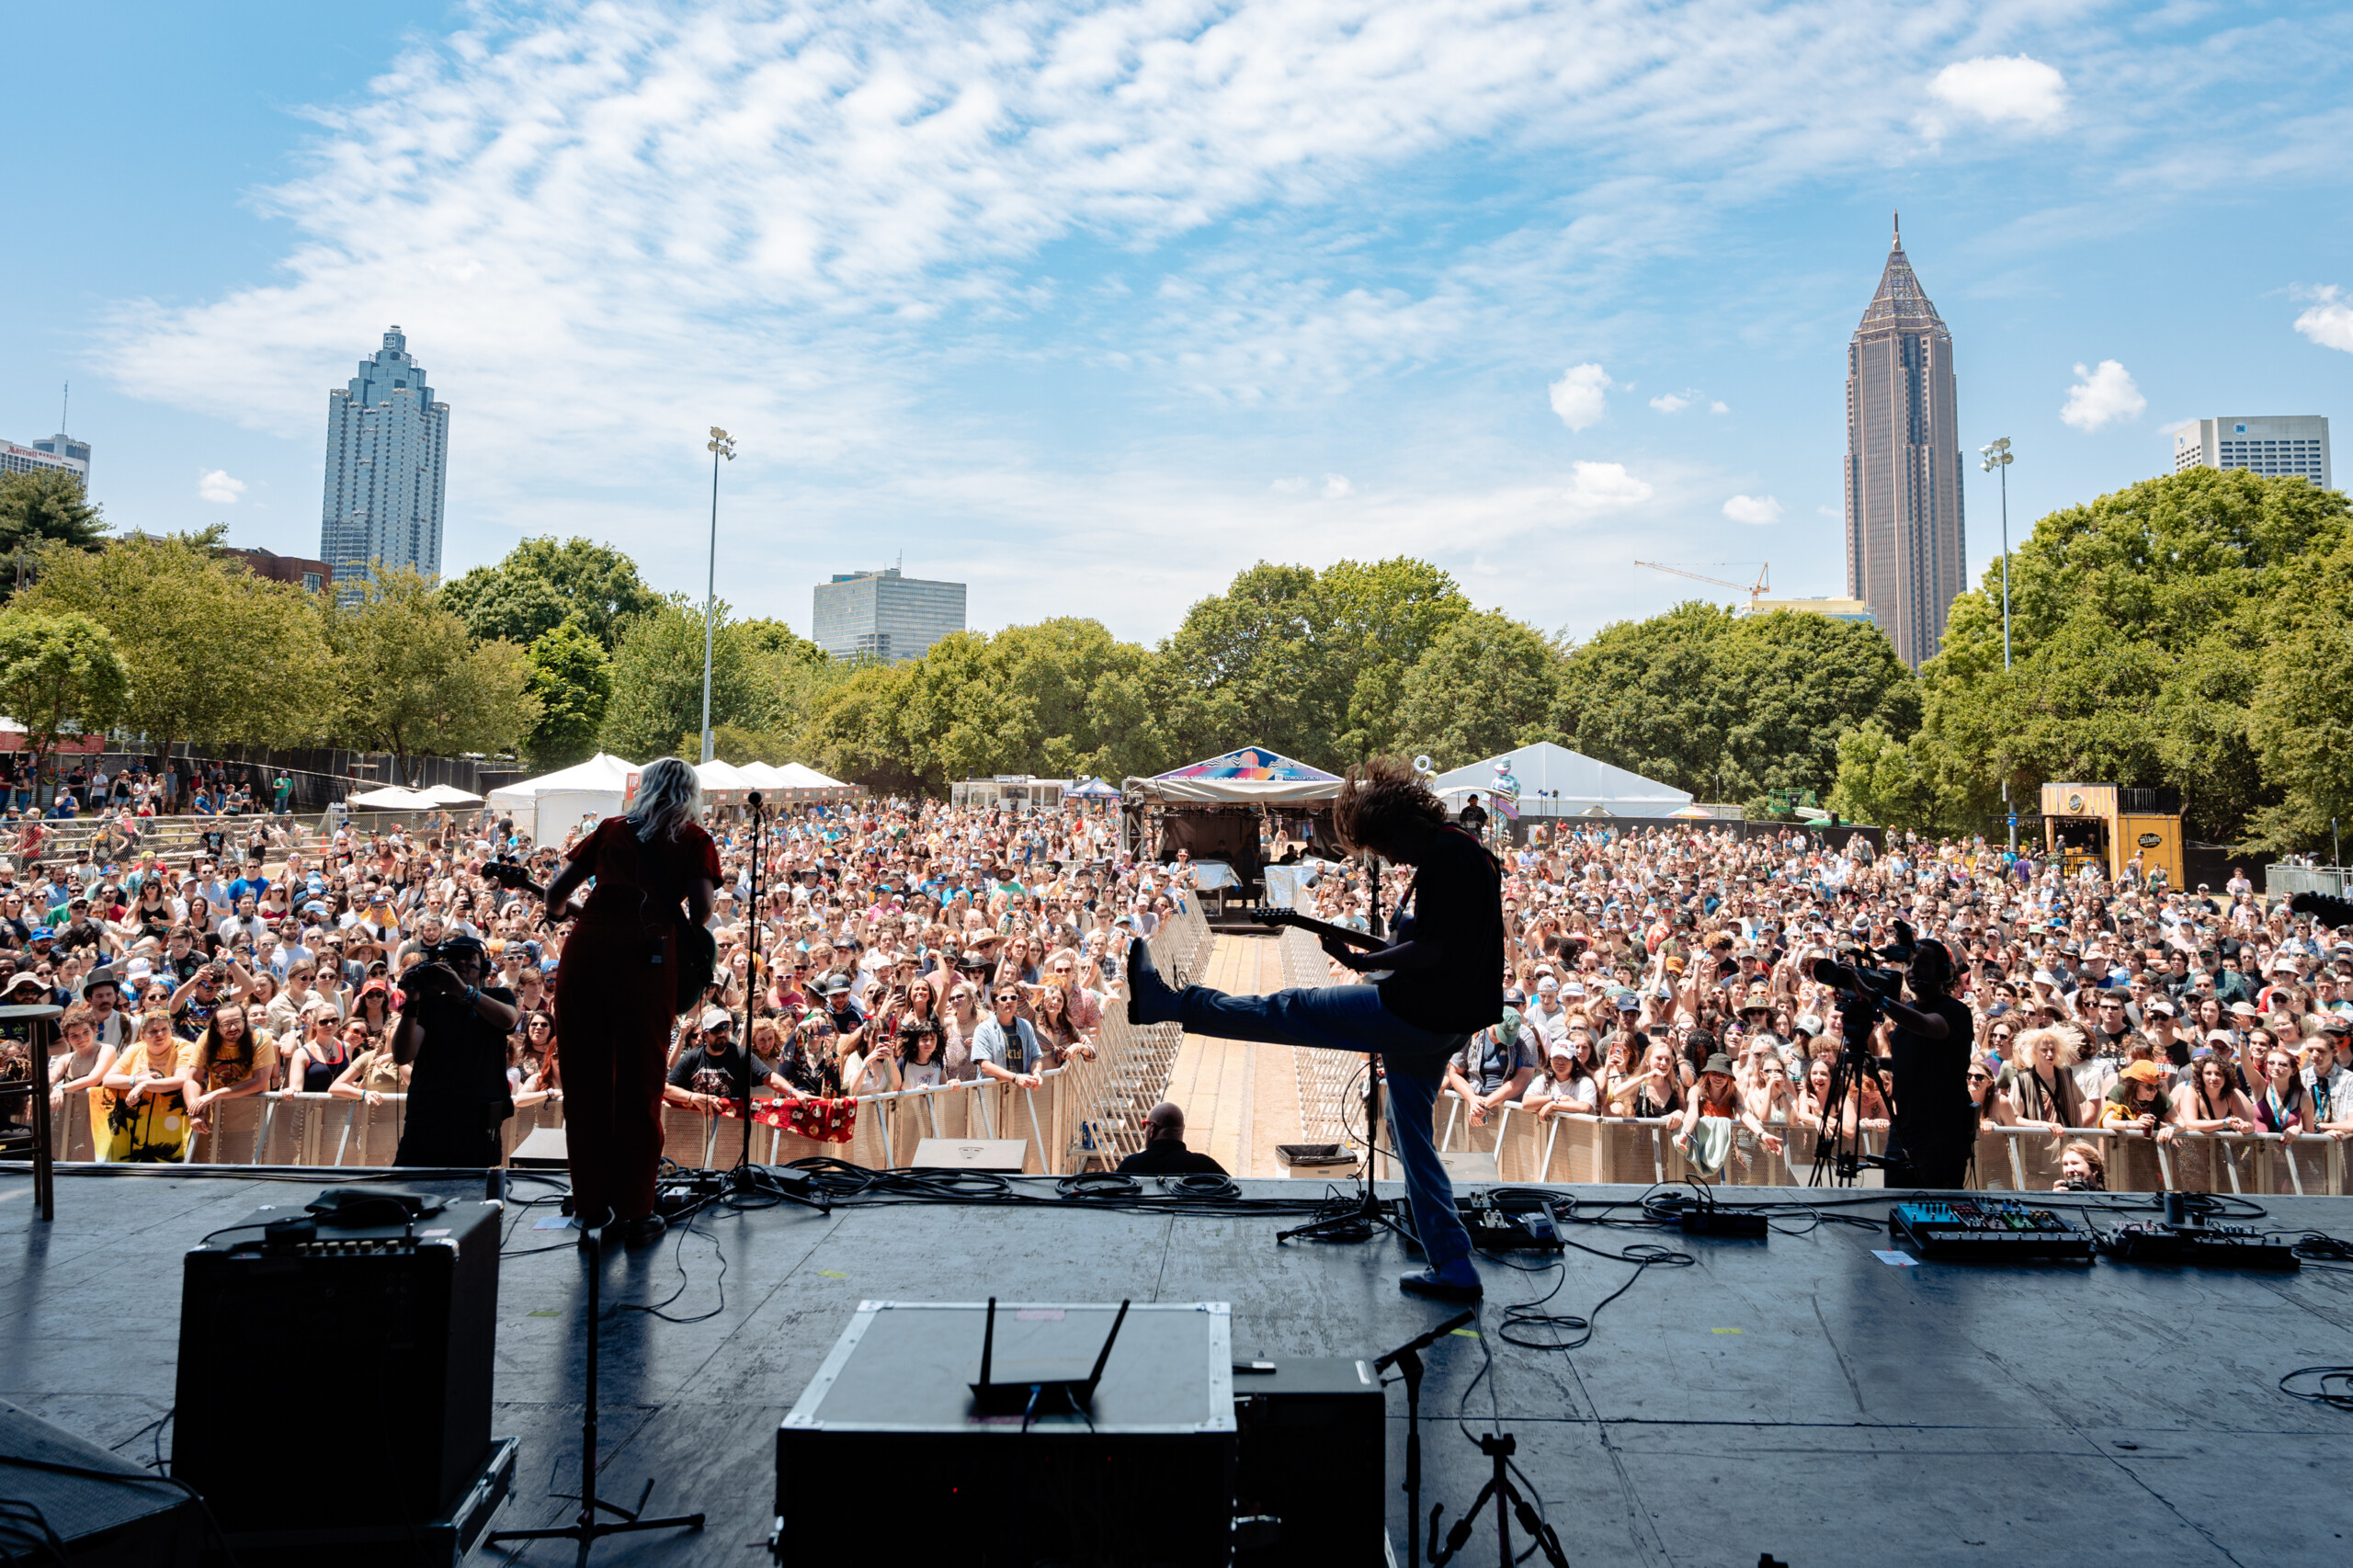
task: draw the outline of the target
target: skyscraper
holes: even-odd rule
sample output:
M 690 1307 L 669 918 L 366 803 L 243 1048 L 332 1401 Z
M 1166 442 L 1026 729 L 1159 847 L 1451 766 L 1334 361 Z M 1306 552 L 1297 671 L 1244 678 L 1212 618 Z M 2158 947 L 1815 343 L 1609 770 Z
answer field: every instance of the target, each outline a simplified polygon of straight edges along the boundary
M 1847 364 L 1845 516 L 1847 596 L 1867 602 L 1901 658 L 1914 668 L 1938 652 L 1951 600 L 1963 589 L 1965 537 L 1951 336 L 1918 282 L 1901 244 L 1899 224 L 1877 290 L 1850 341 Z
M 2327 418 L 2316 415 L 2226 416 L 2197 420 L 2175 433 L 2175 473 L 2200 466 L 2222 470 L 2245 470 L 2266 475 L 2300 475 L 2322 489 L 2334 489 Z
M 906 579 L 895 566 L 876 571 L 835 574 L 830 582 L 816 585 L 813 597 L 813 640 L 834 658 L 870 657 L 891 663 L 920 657 L 944 636 L 965 629 L 966 585 L 961 583 Z
M 383 335 L 381 349 L 362 362 L 346 389 L 329 392 L 321 557 L 332 566 L 339 595 L 357 596 L 358 582 L 370 576 L 373 564 L 413 567 L 426 575 L 438 575 L 441 557 L 449 404 L 435 401 L 424 370 L 407 352 L 405 337 L 397 324 Z

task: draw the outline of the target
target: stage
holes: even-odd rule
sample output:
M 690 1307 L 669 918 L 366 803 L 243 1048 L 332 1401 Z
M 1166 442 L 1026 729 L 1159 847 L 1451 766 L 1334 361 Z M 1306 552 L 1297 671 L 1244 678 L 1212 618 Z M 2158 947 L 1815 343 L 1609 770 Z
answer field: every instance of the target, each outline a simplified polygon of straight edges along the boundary
M 1516 1348 L 1494 1332 L 1501 1310 L 1549 1290 L 1555 1277 L 1486 1265 L 1485 1338 L 1452 1335 L 1432 1348 L 1424 1396 L 1425 1500 L 1460 1515 L 1488 1472 L 1454 1415 L 1488 1349 L 1495 1368 L 1468 1405 L 1473 1432 L 1499 1415 L 1574 1563 L 1756 1564 L 1765 1551 L 1795 1567 L 1881 1562 L 2222 1563 L 2311 1560 L 2353 1535 L 2353 1414 L 2294 1401 L 2274 1386 L 2292 1368 L 2353 1360 L 2353 1273 L 2313 1267 L 2287 1275 L 2093 1265 L 1889 1265 L 1887 1233 L 1833 1224 L 1761 1243 L 1578 1225 L 1574 1239 L 1608 1251 L 1650 1241 L 1690 1253 L 1693 1266 L 1653 1267 L 1597 1315 L 1591 1346 L 1568 1354 Z M 1273 1243 L 1282 1220 L 1086 1211 L 1068 1202 L 1053 1210 L 910 1205 L 709 1211 L 689 1234 L 607 1261 L 606 1304 L 668 1297 L 676 1324 L 623 1312 L 605 1330 L 603 1492 L 626 1504 L 652 1474 L 655 1512 L 707 1511 L 706 1529 L 602 1542 L 597 1563 L 754 1565 L 770 1526 L 776 1428 L 862 1300 L 1230 1301 L 1233 1356 L 1377 1356 L 1447 1315 L 1396 1290 L 1408 1260 L 1393 1238 L 1356 1245 Z M 25 1175 L 0 1175 L 0 1396 L 104 1447 L 126 1439 L 171 1406 L 181 1256 L 197 1239 L 267 1204 L 302 1204 L 323 1183 L 211 1175 L 61 1176 L 56 1222 L 36 1221 Z M 501 1265 L 494 1430 L 521 1440 L 515 1492 L 493 1528 L 566 1523 L 572 1506 L 547 1495 L 577 1479 L 579 1254 L 566 1244 Z M 252 1458 L 302 1488 L 364 1475 L 369 1457 L 309 1452 L 301 1412 L 347 1379 L 399 1375 L 370 1351 L 369 1328 L 264 1323 L 229 1353 L 284 1390 L 285 1448 Z M 1588 1315 L 1633 1269 L 1574 1250 L 1552 1310 Z M 841 1506 L 871 1512 L 872 1564 L 894 1564 L 891 1477 L 844 1474 Z M 2353 1209 L 2339 1199 L 2264 1199 L 2269 1222 L 2353 1234 Z M 1402 1563 L 1404 1396 L 1390 1393 L 1390 1528 Z M 568 1562 L 565 1542 L 477 1551 L 470 1562 Z M 529 1229 L 551 1205 L 516 1213 L 508 1252 L 570 1239 Z M 1252 1181 L 1249 1195 L 1299 1198 L 1308 1182 Z M 1495 1562 L 1491 1521 L 1457 1562 Z M 1634 1197 L 1636 1188 L 1566 1188 L 1583 1199 Z M 1809 1196 L 1744 1188 L 1743 1201 Z M 434 1188 L 479 1198 L 479 1182 Z M 551 1190 L 518 1181 L 517 1199 Z

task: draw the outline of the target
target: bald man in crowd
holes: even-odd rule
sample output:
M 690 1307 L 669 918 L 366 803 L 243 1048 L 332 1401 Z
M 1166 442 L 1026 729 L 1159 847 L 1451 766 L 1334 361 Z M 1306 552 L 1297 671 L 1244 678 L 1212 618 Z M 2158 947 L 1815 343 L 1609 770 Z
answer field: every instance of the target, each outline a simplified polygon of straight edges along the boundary
M 1154 1107 L 1146 1119 L 1146 1142 L 1142 1150 L 1123 1159 L 1117 1169 L 1127 1174 L 1177 1174 L 1199 1173 L 1226 1175 L 1223 1167 L 1211 1156 L 1188 1151 L 1184 1142 L 1185 1125 L 1184 1112 L 1176 1103 L 1165 1101 Z

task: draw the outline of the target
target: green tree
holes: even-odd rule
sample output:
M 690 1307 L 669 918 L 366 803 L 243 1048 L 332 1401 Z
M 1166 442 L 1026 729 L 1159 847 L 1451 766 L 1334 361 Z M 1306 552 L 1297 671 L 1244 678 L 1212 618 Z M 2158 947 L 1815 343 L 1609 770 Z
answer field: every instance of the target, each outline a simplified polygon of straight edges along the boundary
M 1554 739 L 1571 749 L 1710 799 L 1721 799 L 1726 733 L 1733 717 L 1716 670 L 1718 645 L 1733 627 L 1730 611 L 1699 601 L 1688 601 L 1657 617 L 1609 624 L 1563 660 L 1552 719 Z
M 1919 685 L 1878 629 L 1824 616 L 1782 610 L 1734 619 L 1716 644 L 1715 659 L 1722 700 L 1724 750 L 1717 799 L 1745 801 L 1776 790 L 1829 793 L 1838 775 L 1840 737 L 1860 724 L 1876 724 L 1892 735 L 1907 737 L 1919 726 Z
M 1497 612 L 1474 612 L 1457 618 L 1404 675 L 1395 721 L 1399 735 L 1392 749 L 1431 754 L 1441 771 L 1506 751 L 1543 732 L 1555 699 L 1558 680 L 1554 653 L 1544 638 L 1524 624 Z
M 38 570 L 41 551 L 52 544 L 89 552 L 99 548 L 106 533 L 100 507 L 89 500 L 83 482 L 63 470 L 39 469 L 28 472 L 0 474 L 0 602 L 4 602 Z
M 678 750 L 683 736 L 699 736 L 701 726 L 705 620 L 703 608 L 676 594 L 627 622 L 612 661 L 610 699 L 602 723 L 600 744 L 608 752 L 641 762 Z M 722 603 L 712 646 L 711 720 L 714 724 L 763 728 L 768 714 L 745 644 L 743 623 L 729 621 Z M 699 760 L 699 745 L 688 747 L 688 760 Z
M 522 649 L 504 639 L 477 642 L 459 616 L 440 604 L 433 586 L 412 568 L 380 568 L 356 603 L 341 608 L 321 596 L 338 686 L 337 731 L 348 744 L 392 754 L 404 784 L 414 780 L 413 757 L 503 752 L 516 747 L 540 716 L 540 704 L 529 690 L 532 670 Z
M 270 582 L 215 555 L 220 528 L 190 534 L 120 537 L 93 553 L 60 543 L 44 551 L 40 578 L 21 598 L 27 608 L 49 613 L 76 611 L 108 628 L 129 674 L 130 688 L 119 722 L 164 755 L 176 743 L 264 746 L 301 744 L 330 732 L 335 688 L 330 649 L 323 635 L 318 601 L 294 585 Z
M 105 731 L 121 712 L 131 685 L 128 671 L 107 628 L 89 617 L 71 610 L 52 614 L 15 606 L 0 613 L 0 708 L 27 727 L 36 780 L 46 770 L 61 737 Z
M 801 737 L 813 765 L 827 775 L 884 792 L 909 792 L 921 787 L 925 780 L 914 764 L 904 717 L 915 661 L 893 665 L 869 663 L 852 667 L 845 680 L 829 691 L 809 718 Z
M 1944 826 L 1972 831 L 1998 811 L 2004 783 L 2013 801 L 2031 802 L 2043 781 L 2064 779 L 2179 789 L 2194 836 L 2232 842 L 2254 829 L 2269 847 L 2290 846 L 2274 835 L 2312 821 L 2312 806 L 2290 801 L 2297 744 L 2259 733 L 2258 689 L 2313 637 L 2324 647 L 2335 566 L 2353 527 L 2345 495 L 2291 479 L 2201 469 L 2144 482 L 2043 517 L 2012 557 L 2013 668 L 2003 669 L 1997 561 L 1976 589 L 1956 598 L 1942 652 L 1924 667 L 1920 762 L 1938 782 Z M 2286 690 L 2292 676 L 2277 676 L 2271 689 Z
M 642 581 L 631 557 L 578 536 L 562 542 L 548 537 L 523 540 L 496 565 L 475 568 L 442 587 L 443 606 L 460 616 L 476 639 L 505 639 L 525 647 L 566 620 L 577 617 L 582 629 L 609 651 L 616 648 L 628 620 L 656 609 L 661 598 Z
M 1404 675 L 1471 606 L 1449 576 L 1426 562 L 1399 558 L 1377 562 L 1337 562 L 1320 574 L 1309 567 L 1260 562 L 1237 576 L 1226 593 L 1198 602 L 1160 652 L 1153 697 L 1176 751 L 1188 756 L 1243 744 L 1261 744 L 1313 764 L 1334 767 L 1395 745 Z
M 539 716 L 524 738 L 523 748 L 534 768 L 553 769 L 584 760 L 593 753 L 611 694 L 611 661 L 602 644 L 574 617 L 540 635 L 528 649 L 529 692 L 540 703 Z

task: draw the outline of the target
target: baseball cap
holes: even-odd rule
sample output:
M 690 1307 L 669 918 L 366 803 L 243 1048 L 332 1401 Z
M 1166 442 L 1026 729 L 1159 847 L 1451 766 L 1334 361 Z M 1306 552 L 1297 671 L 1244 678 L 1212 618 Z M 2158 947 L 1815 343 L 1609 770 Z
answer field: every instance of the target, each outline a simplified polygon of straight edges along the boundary
M 1539 994 L 1557 994 L 1561 989 L 1559 982 L 1553 977 L 1547 975 L 1538 981 L 1536 988 Z
M 29 939 L 35 941 L 54 939 L 55 933 L 51 927 L 45 926 L 33 927 L 29 935 Z
M 2119 1072 L 2120 1078 L 2145 1083 L 2156 1083 L 2164 1077 L 2164 1073 L 2153 1061 L 2142 1060 L 2130 1062 Z
M 2158 1017 L 2172 1017 L 2177 1016 L 2177 1011 L 2171 1002 L 2159 998 L 2153 998 L 2143 1004 L 2144 1011 Z
M 732 1015 L 722 1009 L 714 1006 L 706 1009 L 699 1020 L 699 1028 L 705 1031 L 725 1026 L 731 1026 L 733 1022 Z

